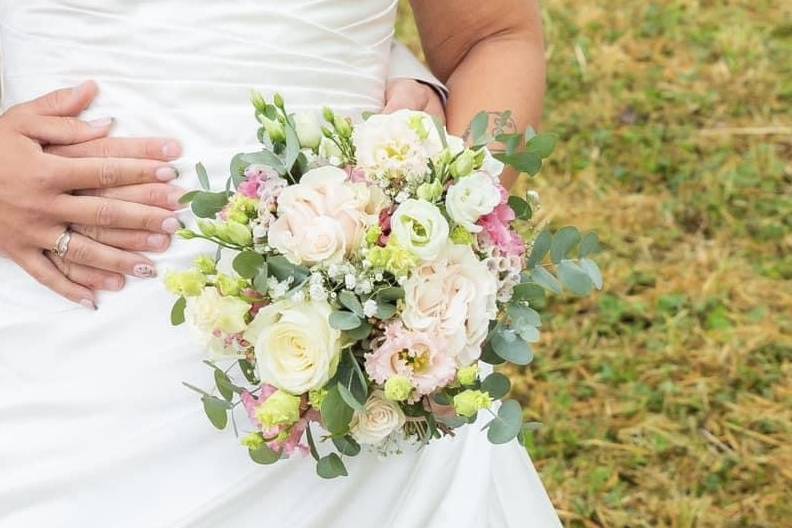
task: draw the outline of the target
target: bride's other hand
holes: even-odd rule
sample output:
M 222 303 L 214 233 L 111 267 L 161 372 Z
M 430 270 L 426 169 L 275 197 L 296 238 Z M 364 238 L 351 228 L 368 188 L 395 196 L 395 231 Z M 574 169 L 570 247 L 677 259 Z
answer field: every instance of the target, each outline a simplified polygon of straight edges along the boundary
M 167 195 L 146 186 L 161 184 L 176 177 L 176 171 L 164 161 L 180 156 L 180 148 L 173 142 L 159 142 L 161 153 L 153 159 L 148 151 L 157 140 L 126 145 L 126 157 L 68 157 L 98 146 L 100 152 L 111 153 L 121 140 L 104 139 L 112 125 L 112 118 L 85 122 L 76 118 L 97 95 L 97 84 L 88 82 L 75 88 L 56 91 L 30 102 L 12 107 L 0 117 L 0 230 L 0 253 L 5 254 L 38 281 L 66 298 L 90 308 L 96 308 L 94 289 L 117 290 L 124 286 L 123 274 L 147 278 L 157 275 L 153 262 L 144 256 L 113 247 L 133 245 L 133 240 L 124 238 L 135 232 L 140 249 L 156 249 L 165 247 L 171 234 L 181 227 L 173 211 L 180 190 Z M 62 259 L 54 258 L 57 265 L 44 254 L 55 247 L 62 235 L 72 225 L 76 227 Z M 152 192 L 148 197 L 173 204 L 143 205 L 126 199 Z M 105 239 L 104 243 L 81 234 L 80 229 Z M 136 148 L 146 159 L 137 159 L 127 154 Z M 63 148 L 52 145 L 73 145 Z
M 391 113 L 403 109 L 423 111 L 440 119 L 445 123 L 445 112 L 442 100 L 436 90 L 428 85 L 412 79 L 404 78 L 397 78 L 388 81 L 386 88 L 384 113 Z

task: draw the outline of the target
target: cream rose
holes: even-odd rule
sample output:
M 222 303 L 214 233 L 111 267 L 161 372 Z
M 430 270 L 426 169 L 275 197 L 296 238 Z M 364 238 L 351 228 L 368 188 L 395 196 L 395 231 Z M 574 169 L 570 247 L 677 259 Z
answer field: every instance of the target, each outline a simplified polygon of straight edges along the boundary
M 244 334 L 244 338 L 253 344 L 260 378 L 262 382 L 267 383 L 292 394 L 297 395 L 323 387 L 335 373 L 338 364 L 340 351 L 340 332 L 329 325 L 330 305 L 325 302 L 297 302 L 285 300 L 269 305 L 260 310 Z
M 438 208 L 432 204 L 422 200 L 406 199 L 395 211 L 391 219 L 392 235 L 401 246 L 425 261 L 430 261 L 436 258 L 447 244 L 449 236 L 449 224 Z
M 302 265 L 328 264 L 337 263 L 359 246 L 362 238 L 369 226 L 377 223 L 379 210 L 374 211 L 375 193 L 365 184 L 348 182 L 347 173 L 337 167 L 327 166 L 311 170 L 304 174 L 299 184 L 286 187 L 278 197 L 277 219 L 269 226 L 267 242 L 294 263 Z
M 198 297 L 188 297 L 185 309 L 185 320 L 199 331 L 209 334 L 220 332 L 227 334 L 241 333 L 247 326 L 244 318 L 250 309 L 251 305 L 235 297 L 221 296 L 217 289 L 213 287 L 206 287 Z
M 454 357 L 458 365 L 467 366 L 481 355 L 481 346 L 487 335 L 489 322 L 497 316 L 496 300 L 497 280 L 467 245 L 448 244 L 437 260 L 418 268 L 404 284 L 405 296 L 405 308 L 401 318 L 405 325 L 414 330 L 433 333 L 447 340 L 446 354 Z
M 470 232 L 477 233 L 481 231 L 482 227 L 476 224 L 479 218 L 492 212 L 501 200 L 500 191 L 490 175 L 483 172 L 478 172 L 462 178 L 448 189 L 446 196 L 446 209 L 449 215 L 454 221 Z
M 383 391 L 374 391 L 369 397 L 362 411 L 356 411 L 350 425 L 350 432 L 358 443 L 371 445 L 380 443 L 391 433 L 403 427 L 406 420 L 405 415 L 397 403 L 386 399 Z

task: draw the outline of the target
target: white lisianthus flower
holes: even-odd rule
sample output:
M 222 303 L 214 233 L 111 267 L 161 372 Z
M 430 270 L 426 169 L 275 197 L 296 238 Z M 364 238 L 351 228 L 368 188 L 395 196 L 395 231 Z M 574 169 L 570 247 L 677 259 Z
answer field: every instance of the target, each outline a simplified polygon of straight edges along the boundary
M 332 165 L 340 165 L 341 163 L 343 154 L 337 144 L 328 138 L 322 136 L 318 149 L 318 153 L 320 157 L 328 161 Z
M 369 187 L 364 184 L 349 182 L 345 171 L 336 167 L 325 166 L 307 171 L 302 177 L 299 184 L 289 186 L 282 190 L 278 198 L 277 219 L 271 223 L 268 232 L 268 243 L 294 264 L 307 265 L 339 263 L 349 254 L 358 248 L 367 229 L 378 222 L 378 210 L 372 203 L 382 199 L 380 189 L 368 193 Z
M 492 212 L 501 200 L 500 191 L 494 182 L 491 176 L 483 172 L 477 172 L 469 176 L 462 178 L 448 189 L 446 197 L 446 209 L 449 215 L 454 221 L 470 232 L 477 233 L 481 231 L 482 227 L 475 224 L 479 218 Z
M 426 201 L 414 199 L 409 199 L 401 203 L 394 213 L 391 219 L 392 235 L 401 246 L 425 261 L 434 260 L 446 246 L 449 236 L 449 226 L 447 220 L 436 206 Z
M 458 366 L 467 366 L 480 357 L 482 344 L 487 336 L 489 322 L 497 316 L 496 296 L 498 284 L 495 275 L 487 268 L 486 264 L 478 259 L 469 246 L 449 243 L 436 261 L 426 264 L 415 270 L 410 278 L 404 282 L 405 304 L 401 319 L 408 328 L 433 334 L 446 339 L 445 353 L 455 358 Z
M 340 352 L 340 332 L 329 325 L 329 317 L 332 310 L 327 302 L 298 302 L 283 300 L 267 306 L 260 310 L 244 334 L 244 338 L 253 344 L 260 380 L 295 395 L 318 389 L 324 386 L 335 373 L 338 365 Z
M 323 137 L 322 131 L 316 116 L 310 112 L 298 112 L 294 116 L 295 131 L 298 137 L 301 146 L 305 148 L 313 149 L 318 147 Z
M 362 411 L 356 411 L 350 425 L 350 433 L 359 444 L 375 445 L 381 442 L 393 432 L 401 428 L 405 424 L 406 418 L 398 403 L 386 399 L 383 391 L 374 391 L 369 397 Z
M 246 327 L 245 317 L 250 309 L 251 305 L 235 297 L 222 296 L 215 287 L 206 287 L 198 297 L 188 297 L 185 309 L 185 320 L 201 332 L 212 334 L 219 332 L 230 334 L 242 332 Z
M 364 170 L 369 177 L 375 180 L 388 180 L 404 177 L 409 183 L 420 184 L 428 173 L 428 161 L 443 150 L 442 141 L 430 116 L 425 113 L 405 109 L 389 114 L 375 115 L 357 126 L 353 134 L 353 141 L 355 146 L 358 166 Z

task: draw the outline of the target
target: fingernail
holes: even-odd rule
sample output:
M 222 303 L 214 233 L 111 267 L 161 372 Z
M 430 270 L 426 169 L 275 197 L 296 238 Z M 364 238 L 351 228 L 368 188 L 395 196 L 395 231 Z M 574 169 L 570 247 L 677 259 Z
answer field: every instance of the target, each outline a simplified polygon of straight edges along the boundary
M 73 94 L 76 96 L 82 95 L 90 85 L 92 81 L 86 81 L 82 83 L 73 88 Z
M 136 264 L 133 268 L 133 272 L 135 276 L 142 278 L 151 278 L 155 276 L 156 272 L 152 265 L 144 264 Z
M 169 237 L 165 235 L 157 234 L 152 234 L 147 237 L 147 243 L 150 248 L 157 249 L 163 248 L 168 243 Z
M 115 122 L 114 118 L 110 117 L 105 117 L 107 118 L 102 118 L 89 121 L 87 123 L 90 127 L 95 128 L 105 128 L 110 126 Z
M 84 299 L 80 301 L 80 305 L 81 305 L 87 309 L 94 311 L 98 309 L 97 308 L 95 304 L 92 300 L 86 299 Z
M 104 282 L 105 289 L 114 291 L 120 289 L 122 285 L 120 278 L 107 278 Z
M 174 218 L 168 218 L 163 221 L 162 226 L 162 230 L 168 233 L 174 233 L 179 230 L 182 226 L 178 219 Z
M 175 159 L 181 156 L 182 151 L 181 147 L 177 142 L 169 141 L 163 145 L 162 150 L 164 156 L 169 159 Z
M 161 167 L 155 170 L 155 174 L 156 178 L 161 181 L 167 181 L 172 180 L 178 177 L 178 171 L 172 167 Z

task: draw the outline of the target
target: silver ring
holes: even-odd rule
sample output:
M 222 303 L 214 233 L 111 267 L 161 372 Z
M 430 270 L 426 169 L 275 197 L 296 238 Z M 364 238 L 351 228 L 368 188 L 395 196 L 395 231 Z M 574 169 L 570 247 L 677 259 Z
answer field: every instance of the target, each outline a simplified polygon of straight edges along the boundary
M 57 239 L 51 251 L 56 255 L 61 258 L 65 257 L 68 251 L 70 242 L 72 237 L 72 232 L 68 227 Z

